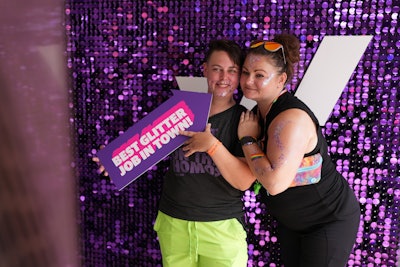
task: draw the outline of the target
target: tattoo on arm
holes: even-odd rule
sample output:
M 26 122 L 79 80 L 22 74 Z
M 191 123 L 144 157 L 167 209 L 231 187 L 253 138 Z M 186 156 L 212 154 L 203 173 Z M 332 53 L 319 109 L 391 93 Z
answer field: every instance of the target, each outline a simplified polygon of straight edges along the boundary
M 271 161 L 271 167 L 274 169 L 279 167 L 283 165 L 287 160 L 287 159 L 284 153 L 284 146 L 281 139 L 281 135 L 282 131 L 284 128 L 289 122 L 287 121 L 282 121 L 284 122 L 279 122 L 273 134 L 273 140 L 271 141 L 275 142 L 276 145 L 280 152 L 280 154 L 277 161 L 273 164 Z
M 266 158 L 270 164 L 265 166 L 265 161 L 259 161 L 259 159 L 266 156 L 261 152 L 259 147 L 251 152 L 250 158 L 254 165 L 254 169 L 258 177 L 263 176 L 267 173 L 283 165 L 287 160 L 287 158 L 284 153 L 285 148 L 281 138 L 281 134 L 284 128 L 290 121 L 284 121 L 282 122 L 278 122 L 277 126 L 274 131 L 272 137 L 271 141 L 275 143 L 279 153 L 280 153 L 277 161 L 272 162 L 268 157 Z M 262 165 L 260 166 L 259 162 L 262 162 Z

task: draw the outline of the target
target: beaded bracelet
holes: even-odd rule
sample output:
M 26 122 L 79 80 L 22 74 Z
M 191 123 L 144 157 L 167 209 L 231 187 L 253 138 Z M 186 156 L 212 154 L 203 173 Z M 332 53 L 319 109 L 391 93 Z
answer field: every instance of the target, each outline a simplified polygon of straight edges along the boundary
M 209 156 L 213 156 L 215 153 L 218 147 L 221 143 L 219 140 L 213 144 L 207 151 L 207 153 Z

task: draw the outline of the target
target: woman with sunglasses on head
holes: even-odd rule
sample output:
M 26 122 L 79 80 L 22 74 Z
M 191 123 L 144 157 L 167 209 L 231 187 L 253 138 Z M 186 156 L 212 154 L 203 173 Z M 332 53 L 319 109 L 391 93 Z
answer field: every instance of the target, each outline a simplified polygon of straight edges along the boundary
M 245 161 L 237 134 L 237 128 L 241 114 L 247 110 L 243 107 L 237 104 L 233 97 L 235 91 L 238 87 L 241 68 L 243 63 L 243 56 L 242 49 L 234 41 L 226 40 L 216 40 L 210 42 L 203 67 L 203 75 L 207 78 L 208 92 L 213 95 L 210 110 L 208 124 L 204 132 L 183 131 L 179 133 L 189 137 L 182 147 L 172 153 L 170 159 L 170 167 L 164 178 L 164 183 L 157 217 L 154 228 L 157 232 L 162 255 L 163 267 L 246 267 L 248 256 L 246 239 L 247 235 L 244 227 L 243 192 L 251 186 L 255 179 Z
M 312 111 L 300 100 L 287 91 L 285 87 L 295 73 L 293 65 L 299 61 L 299 41 L 295 36 L 288 34 L 276 35 L 275 40 L 253 42 L 248 50 L 242 70 L 240 83 L 244 96 L 257 102 L 254 112 L 247 111 L 242 114 L 238 129 L 238 135 L 249 166 L 262 187 L 260 196 L 270 214 L 274 216 L 278 223 L 278 240 L 281 246 L 281 256 L 285 267 L 341 267 L 345 266 L 354 244 L 360 220 L 360 207 L 355 195 L 344 178 L 337 170 L 328 153 L 327 145 L 318 122 Z

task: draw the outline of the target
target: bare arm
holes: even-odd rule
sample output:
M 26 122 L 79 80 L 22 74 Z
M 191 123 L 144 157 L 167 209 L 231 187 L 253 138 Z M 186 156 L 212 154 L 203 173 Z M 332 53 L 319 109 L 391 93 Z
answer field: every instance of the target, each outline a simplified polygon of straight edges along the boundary
M 214 136 L 211 133 L 210 128 L 210 124 L 208 124 L 205 131 L 203 132 L 181 131 L 180 134 L 190 137 L 184 144 L 183 151 L 185 152 L 185 156 L 189 156 L 196 152 L 205 152 L 209 151 L 209 154 L 224 178 L 228 182 L 235 188 L 242 191 L 247 190 L 255 180 L 255 177 L 251 171 L 244 158 L 239 158 L 232 155 L 226 147 Z
M 304 155 L 311 150 L 316 143 L 316 135 L 315 126 L 310 117 L 303 111 L 299 109 L 290 109 L 277 116 L 268 128 L 268 135 L 267 154 L 264 154 L 262 150 L 256 143 L 243 146 L 243 150 L 250 168 L 260 182 L 272 196 L 284 191 L 289 187 L 293 180 Z M 250 113 L 243 114 L 239 126 L 239 136 L 244 136 L 253 132 L 245 130 L 255 126 L 256 121 Z

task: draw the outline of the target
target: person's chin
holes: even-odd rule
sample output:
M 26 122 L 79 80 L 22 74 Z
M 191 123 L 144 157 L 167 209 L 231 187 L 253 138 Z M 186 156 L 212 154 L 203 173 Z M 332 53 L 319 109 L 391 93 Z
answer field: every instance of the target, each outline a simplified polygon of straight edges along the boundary
M 234 90 L 228 89 L 220 89 L 216 90 L 214 94 L 217 96 L 225 97 L 228 96 L 232 96 L 234 92 Z
M 251 99 L 256 98 L 256 91 L 254 90 L 243 90 L 243 94 L 246 98 Z
M 219 97 L 230 97 L 234 94 L 233 93 L 225 91 L 226 92 L 220 92 L 214 93 L 214 96 Z

